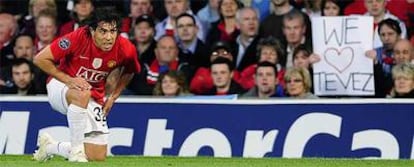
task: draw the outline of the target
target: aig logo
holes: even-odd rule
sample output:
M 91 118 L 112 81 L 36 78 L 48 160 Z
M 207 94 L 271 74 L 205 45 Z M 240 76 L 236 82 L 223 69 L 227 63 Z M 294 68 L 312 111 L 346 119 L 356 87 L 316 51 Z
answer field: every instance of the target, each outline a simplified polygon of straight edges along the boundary
M 108 73 L 109 72 L 100 71 L 86 68 L 82 66 L 81 67 L 76 74 L 76 76 L 80 77 L 85 78 L 86 81 L 94 83 L 99 82 L 103 80 L 107 77 Z

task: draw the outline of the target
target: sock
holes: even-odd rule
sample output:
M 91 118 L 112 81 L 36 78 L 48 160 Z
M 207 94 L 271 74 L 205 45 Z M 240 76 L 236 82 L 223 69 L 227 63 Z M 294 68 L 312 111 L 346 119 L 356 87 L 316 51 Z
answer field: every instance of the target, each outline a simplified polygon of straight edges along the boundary
M 71 146 L 73 147 L 77 147 L 81 146 L 83 147 L 84 134 L 85 128 L 86 130 L 87 114 L 87 109 L 79 107 L 79 106 L 72 104 L 70 104 L 68 108 L 67 118 L 70 131 L 71 142 Z
M 70 154 L 71 146 L 70 142 L 58 142 L 56 143 L 47 145 L 46 147 L 47 153 L 57 155 L 63 156 L 64 158 L 68 158 L 69 152 Z

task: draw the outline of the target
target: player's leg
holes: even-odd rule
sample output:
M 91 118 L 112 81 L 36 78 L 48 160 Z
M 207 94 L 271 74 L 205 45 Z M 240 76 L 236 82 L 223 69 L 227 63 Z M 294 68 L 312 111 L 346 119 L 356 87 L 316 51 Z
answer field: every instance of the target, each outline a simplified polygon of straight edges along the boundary
M 69 89 L 66 94 L 66 99 L 69 105 L 68 108 L 67 118 L 70 131 L 70 135 L 71 139 L 70 138 L 72 148 L 69 157 L 69 161 L 82 162 L 87 162 L 86 158 L 84 154 L 84 145 L 83 141 L 84 139 L 85 131 L 87 120 L 87 106 L 91 97 L 90 91 L 81 91 L 74 89 Z

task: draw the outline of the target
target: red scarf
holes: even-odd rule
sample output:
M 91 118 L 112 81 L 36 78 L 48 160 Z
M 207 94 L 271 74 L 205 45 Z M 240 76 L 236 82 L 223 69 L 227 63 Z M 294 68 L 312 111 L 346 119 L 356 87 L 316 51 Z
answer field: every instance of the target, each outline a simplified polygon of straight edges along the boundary
M 159 64 L 158 60 L 155 60 L 151 63 L 150 68 L 147 73 L 147 83 L 151 85 L 154 85 L 157 81 L 160 74 L 160 72 L 159 71 L 161 66 Z M 168 64 L 168 70 L 177 70 L 179 64 L 177 59 Z

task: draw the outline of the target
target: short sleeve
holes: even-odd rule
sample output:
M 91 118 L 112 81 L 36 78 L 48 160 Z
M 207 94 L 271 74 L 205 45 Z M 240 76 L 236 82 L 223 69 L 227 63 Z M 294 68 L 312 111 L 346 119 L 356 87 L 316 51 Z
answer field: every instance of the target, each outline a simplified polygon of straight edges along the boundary
M 50 46 L 51 51 L 55 60 L 56 61 L 57 61 L 73 52 L 74 51 L 76 46 L 74 45 L 77 43 L 81 43 L 81 39 L 79 37 L 80 32 L 84 32 L 79 30 L 80 31 L 75 31 L 65 35 L 53 41 Z
M 123 64 L 124 62 L 125 72 L 128 73 L 138 73 L 141 71 L 141 67 L 139 62 L 138 59 L 137 53 L 134 45 L 133 45 L 129 42 L 128 41 L 128 45 L 124 45 L 126 46 L 125 53 L 125 58 Z

